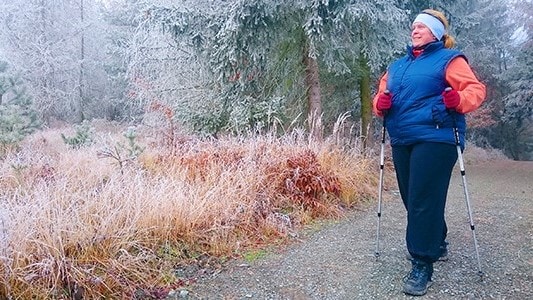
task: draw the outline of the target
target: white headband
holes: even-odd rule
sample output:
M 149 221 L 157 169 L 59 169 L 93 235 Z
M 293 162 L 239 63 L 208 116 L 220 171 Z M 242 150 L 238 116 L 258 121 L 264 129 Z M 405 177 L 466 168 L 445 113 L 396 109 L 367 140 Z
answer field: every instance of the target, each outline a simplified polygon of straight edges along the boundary
M 442 22 L 437 18 L 429 14 L 423 13 L 422 13 L 417 16 L 413 22 L 413 24 L 419 22 L 423 24 L 429 28 L 432 33 L 437 39 L 437 40 L 441 40 L 446 31 L 444 26 Z

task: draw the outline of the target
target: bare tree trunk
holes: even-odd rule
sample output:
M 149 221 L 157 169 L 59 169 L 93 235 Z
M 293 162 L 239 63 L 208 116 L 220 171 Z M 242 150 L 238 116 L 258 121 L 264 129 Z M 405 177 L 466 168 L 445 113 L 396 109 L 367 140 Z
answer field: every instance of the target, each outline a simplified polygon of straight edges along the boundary
M 52 102 L 52 93 L 49 91 L 53 90 L 55 75 L 55 66 L 51 63 L 48 67 L 45 57 L 40 56 L 37 65 L 40 69 L 40 73 L 36 80 L 38 83 L 40 91 L 39 100 L 39 104 L 42 116 L 45 120 L 49 121 L 54 105 Z M 37 37 L 38 43 L 40 47 L 47 47 L 49 43 L 47 35 L 48 27 L 46 22 L 50 19 L 46 13 L 46 0 L 41 0 L 39 3 L 39 24 L 40 36 Z
M 362 150 L 366 149 L 367 145 L 372 142 L 372 137 L 373 137 L 371 128 L 372 112 L 372 103 L 370 89 L 370 68 L 368 64 L 368 60 L 361 52 L 359 61 L 361 73 L 359 81 L 359 86 L 361 106 L 361 127 L 360 136 L 363 148 Z
M 78 83 L 79 101 L 78 108 L 79 112 L 79 118 L 81 122 L 85 119 L 84 110 L 84 85 L 83 81 L 84 77 L 84 70 L 85 48 L 85 38 L 84 33 L 85 29 L 84 18 L 84 0 L 80 0 L 80 18 L 82 30 L 81 28 L 80 54 L 79 76 Z
M 317 59 L 310 56 L 308 42 L 305 43 L 303 62 L 305 66 L 305 83 L 307 91 L 308 105 L 308 120 L 310 135 L 315 141 L 322 141 L 323 137 L 322 132 L 322 127 L 321 118 L 322 114 L 321 91 L 318 64 Z

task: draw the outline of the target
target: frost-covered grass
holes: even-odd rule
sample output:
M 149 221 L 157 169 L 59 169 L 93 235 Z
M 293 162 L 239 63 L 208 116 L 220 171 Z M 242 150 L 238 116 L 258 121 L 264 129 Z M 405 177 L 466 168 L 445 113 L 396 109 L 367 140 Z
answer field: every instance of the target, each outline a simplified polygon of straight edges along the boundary
M 101 126 L 96 131 L 95 143 L 74 149 L 68 147 L 59 136 L 71 129 L 50 129 L 36 133 L 26 139 L 18 150 L 10 152 L 0 160 L 0 298 L 28 299 L 73 298 L 130 298 L 141 295 L 154 298 L 162 297 L 185 282 L 175 271 L 175 266 L 189 263 L 201 256 L 224 258 L 239 257 L 270 244 L 287 241 L 294 232 L 317 218 L 334 218 L 342 216 L 348 209 L 360 201 L 373 197 L 376 191 L 377 169 L 376 160 L 337 144 L 338 136 L 321 144 L 309 143 L 303 134 L 294 133 L 279 137 L 268 135 L 245 137 L 226 137 L 215 140 L 201 140 L 196 137 L 183 135 L 173 138 L 172 147 L 161 136 L 140 128 L 136 142 L 145 149 L 136 159 L 124 160 L 121 166 L 116 158 L 100 154 L 107 146 L 125 158 L 127 149 L 112 147 L 118 143 L 126 145 L 121 129 Z

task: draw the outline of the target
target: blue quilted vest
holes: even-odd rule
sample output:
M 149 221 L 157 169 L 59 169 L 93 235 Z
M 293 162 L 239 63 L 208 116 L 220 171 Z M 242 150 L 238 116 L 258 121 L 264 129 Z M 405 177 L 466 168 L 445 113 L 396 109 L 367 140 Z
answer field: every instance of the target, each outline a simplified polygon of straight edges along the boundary
M 445 78 L 445 70 L 451 60 L 456 57 L 464 55 L 460 51 L 445 48 L 443 42 L 430 43 L 418 57 L 413 56 L 411 45 L 407 50 L 407 55 L 391 64 L 388 70 L 387 88 L 392 95 L 392 106 L 386 117 L 386 125 L 391 141 L 391 145 L 409 145 L 421 142 L 437 142 L 455 144 L 453 129 L 455 123 L 458 128 L 461 148 L 464 148 L 466 125 L 464 114 L 447 111 L 442 100 L 442 93 L 448 85 Z

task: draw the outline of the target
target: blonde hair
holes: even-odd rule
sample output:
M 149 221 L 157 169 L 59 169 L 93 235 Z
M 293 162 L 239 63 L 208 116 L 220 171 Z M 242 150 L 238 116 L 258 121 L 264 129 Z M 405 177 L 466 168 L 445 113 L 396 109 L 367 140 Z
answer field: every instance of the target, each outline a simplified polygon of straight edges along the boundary
M 441 40 L 444 42 L 444 46 L 447 48 L 452 48 L 456 45 L 455 38 L 449 34 L 448 33 L 449 23 L 447 19 L 443 13 L 439 11 L 431 9 L 426 9 L 422 12 L 428 14 L 440 20 L 444 26 L 446 31 Z

